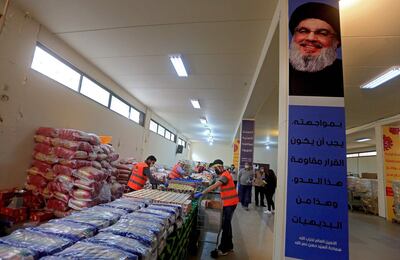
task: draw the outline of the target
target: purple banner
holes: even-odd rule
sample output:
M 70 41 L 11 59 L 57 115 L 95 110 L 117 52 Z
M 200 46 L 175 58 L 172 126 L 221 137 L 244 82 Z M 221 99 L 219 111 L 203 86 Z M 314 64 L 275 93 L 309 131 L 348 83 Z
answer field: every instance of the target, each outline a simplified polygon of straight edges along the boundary
M 253 163 L 254 149 L 254 139 L 255 125 L 255 121 L 253 120 L 242 120 L 240 147 L 240 167 L 242 168 L 246 162 L 251 163 Z

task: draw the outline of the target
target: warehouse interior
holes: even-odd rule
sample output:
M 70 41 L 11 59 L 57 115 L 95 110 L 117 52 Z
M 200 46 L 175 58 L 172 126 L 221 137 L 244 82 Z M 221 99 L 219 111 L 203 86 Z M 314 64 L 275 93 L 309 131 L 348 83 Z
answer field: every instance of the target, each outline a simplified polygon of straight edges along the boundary
M 24 186 L 34 147 L 33 137 L 38 127 L 72 128 L 104 136 L 112 136 L 112 144 L 122 158 L 132 157 L 142 161 L 152 153 L 159 164 L 170 168 L 178 161 L 210 162 L 221 158 L 228 167 L 233 163 L 233 141 L 239 137 L 241 119 L 255 119 L 254 162 L 265 163 L 278 174 L 279 110 L 279 55 L 281 47 L 279 32 L 279 0 L 162 1 L 124 0 L 55 1 L 51 0 L 0 0 L 0 11 L 6 2 L 10 2 L 0 32 L 0 189 Z M 358 210 L 350 213 L 350 259 L 397 259 L 400 252 L 400 226 L 386 220 L 385 201 L 384 166 L 382 160 L 381 126 L 400 126 L 400 77 L 394 78 L 377 89 L 363 90 L 359 86 L 391 67 L 400 65 L 400 28 L 397 16 L 400 6 L 399 0 L 341 0 L 340 16 L 341 20 L 346 117 L 347 161 L 348 174 L 376 173 L 377 197 L 375 213 L 367 215 Z M 262 209 L 253 207 L 249 213 L 239 207 L 233 220 L 235 253 L 225 259 L 272 259 L 274 223 L 274 215 L 266 215 Z M 127 115 L 111 108 L 111 100 L 104 104 L 93 96 L 82 94 L 81 86 L 77 89 L 50 78 L 32 67 L 38 48 L 50 54 L 82 75 L 80 85 L 85 78 L 129 106 Z M 188 77 L 178 77 L 170 61 L 170 55 L 181 55 L 188 72 Z M 213 247 L 205 244 L 193 259 L 207 259 Z M 198 110 L 192 106 L 191 100 L 197 100 L 202 107 Z M 176 153 L 177 144 L 183 144 L 183 153 Z M 131 117 L 132 111 L 138 114 L 138 119 Z M 202 121 L 207 120 L 207 129 Z M 363 157 L 364 152 L 373 152 Z

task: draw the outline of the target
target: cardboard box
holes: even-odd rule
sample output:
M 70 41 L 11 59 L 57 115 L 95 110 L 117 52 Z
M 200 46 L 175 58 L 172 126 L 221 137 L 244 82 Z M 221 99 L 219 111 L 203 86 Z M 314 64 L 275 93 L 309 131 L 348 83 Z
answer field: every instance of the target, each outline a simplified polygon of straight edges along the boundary
M 221 201 L 213 200 L 207 200 L 205 206 L 206 208 L 215 209 L 222 209 L 222 203 Z

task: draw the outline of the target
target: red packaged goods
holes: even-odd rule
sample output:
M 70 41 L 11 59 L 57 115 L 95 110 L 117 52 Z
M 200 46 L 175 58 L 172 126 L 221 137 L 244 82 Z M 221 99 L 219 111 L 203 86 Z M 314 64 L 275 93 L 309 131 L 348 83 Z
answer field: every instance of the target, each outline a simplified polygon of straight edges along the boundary
M 76 199 L 71 198 L 69 201 L 68 206 L 72 208 L 73 209 L 78 210 L 82 210 L 82 209 L 94 206 L 98 204 L 98 202 L 97 200 L 93 201 L 84 201 Z
M 75 199 L 85 201 L 91 201 L 98 196 L 98 192 L 93 192 L 81 189 L 76 189 L 72 191 L 72 197 Z
M 1 208 L 0 213 L 5 216 L 10 217 L 17 218 L 22 216 L 23 217 L 26 219 L 27 215 L 27 209 L 26 207 L 16 208 L 11 208 L 7 207 L 5 208 Z
M 46 207 L 49 209 L 57 211 L 66 211 L 68 210 L 68 206 L 67 203 L 64 202 L 57 199 L 51 199 L 47 201 Z
M 76 170 L 66 166 L 59 164 L 57 164 L 53 166 L 53 170 L 56 175 L 61 175 L 72 176 L 73 174 Z
M 70 215 L 73 211 L 74 210 L 62 211 L 55 210 L 53 213 L 54 213 L 54 217 L 55 216 L 58 218 L 63 218 Z
M 89 152 L 91 153 L 88 153 L 88 157 L 87 160 L 93 161 L 97 159 L 97 153 L 93 152 Z
M 39 171 L 43 172 L 52 171 L 52 165 L 46 163 L 41 161 L 35 160 L 33 160 L 32 165 L 34 167 L 38 168 Z
M 64 185 L 66 184 L 70 184 L 72 186 L 73 183 L 75 179 L 73 176 L 64 175 L 60 175 L 58 176 L 57 176 L 56 180 L 59 182 L 63 183 Z
M 0 200 L 7 200 L 12 198 L 13 196 L 14 198 L 14 193 L 15 189 L 2 189 L 4 190 L 0 190 Z
M 43 208 L 44 204 L 44 200 L 42 196 L 40 195 L 35 195 L 31 193 L 27 195 L 24 195 L 23 198 L 24 206 L 25 206 L 30 209 L 39 209 Z
M 69 183 L 65 183 L 57 181 L 54 181 L 49 183 L 47 189 L 49 189 L 52 193 L 56 192 L 60 192 L 63 193 L 68 194 L 71 189 L 72 189 L 72 185 Z
M 89 141 L 90 139 L 90 135 L 82 131 L 73 129 L 59 129 L 58 133 L 58 137 L 62 139 L 70 140 L 75 141 Z
M 79 168 L 83 167 L 92 166 L 93 164 L 93 162 L 92 161 L 80 160 L 71 160 L 61 159 L 60 162 L 61 164 L 70 168 L 76 169 Z M 100 163 L 100 167 L 101 169 L 101 165 Z
M 43 176 L 39 175 L 33 175 L 29 174 L 27 177 L 27 184 L 30 185 L 36 186 L 38 188 L 42 189 L 46 187 L 48 182 Z
M 51 145 L 52 139 L 52 138 L 41 135 L 35 135 L 34 137 L 34 141 L 37 143 L 41 143 L 49 145 Z
M 130 172 L 132 171 L 133 167 L 133 165 L 131 164 L 116 164 L 115 167 L 120 170 L 126 170 Z
M 107 155 L 103 153 L 99 153 L 98 155 L 97 153 L 97 157 L 96 160 L 101 161 L 106 159 L 109 157 Z
M 119 154 L 115 153 L 111 153 L 110 155 L 109 153 L 108 160 L 112 162 L 118 160 L 119 156 Z
M 48 137 L 57 137 L 58 135 L 58 130 L 54 128 L 48 127 L 41 127 L 37 129 L 36 134 L 38 135 L 42 135 Z
M 119 174 L 117 177 L 118 180 L 129 180 L 130 176 L 129 174 Z
M 91 144 L 87 142 L 83 141 L 74 141 L 63 139 L 57 138 L 51 139 L 52 146 L 58 147 L 61 147 L 69 149 L 75 151 L 80 151 L 93 152 L 93 148 Z
M 104 153 L 108 155 L 109 153 L 110 155 L 111 151 L 110 146 L 105 144 L 101 144 L 100 147 L 103 151 Z
M 34 148 L 35 151 L 48 155 L 54 155 L 53 147 L 50 146 L 50 145 L 42 143 L 37 143 Z
M 30 220 L 36 222 L 41 222 L 49 220 L 54 218 L 54 214 L 52 212 L 44 211 L 32 211 L 30 214 Z
M 111 169 L 112 168 L 111 164 L 107 161 L 106 160 L 102 160 L 101 163 L 102 167 L 107 169 Z
M 48 171 L 44 172 L 40 170 L 36 167 L 32 167 L 27 170 L 28 174 L 33 175 L 40 175 L 44 177 L 45 178 L 50 181 L 54 179 L 55 177 L 55 175 L 53 171 Z
M 60 147 L 55 147 L 54 150 L 55 155 L 60 158 L 72 160 L 70 159 L 87 159 L 88 157 L 88 156 L 87 152 L 81 151 L 74 151 L 66 148 Z
M 93 161 L 92 164 L 92 166 L 100 170 L 102 169 L 101 163 L 97 161 Z
M 45 162 L 49 164 L 54 164 L 58 162 L 58 158 L 56 156 L 52 155 L 47 155 L 42 153 L 36 152 L 35 151 L 33 155 L 34 159 L 44 162 Z
M 53 195 L 53 197 L 57 199 L 66 203 L 68 203 L 70 196 L 67 194 L 60 192 L 54 192 Z
M 118 169 L 118 174 L 121 175 L 125 174 L 126 175 L 130 175 L 131 173 L 131 171 L 129 170 Z
M 89 191 L 93 191 L 97 192 L 99 191 L 101 187 L 101 183 L 99 182 L 93 181 L 89 181 L 81 179 L 76 179 L 74 182 L 74 186 L 75 186 L 81 189 Z
M 81 168 L 76 172 L 74 176 L 81 179 L 89 181 L 101 181 L 106 179 L 107 177 L 107 175 L 103 172 L 93 167 L 85 167 Z
M 91 143 L 93 145 L 100 145 L 101 142 L 99 136 L 98 136 L 94 134 L 89 133 L 90 138 L 89 143 Z

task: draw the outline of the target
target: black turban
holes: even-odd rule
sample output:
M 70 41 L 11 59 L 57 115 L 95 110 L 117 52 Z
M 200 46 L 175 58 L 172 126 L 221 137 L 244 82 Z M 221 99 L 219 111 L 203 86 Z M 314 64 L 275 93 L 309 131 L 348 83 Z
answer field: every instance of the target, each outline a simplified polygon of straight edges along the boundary
M 335 31 L 337 38 L 340 42 L 340 25 L 339 10 L 332 6 L 321 3 L 311 2 L 302 5 L 297 8 L 292 14 L 289 23 L 289 28 L 292 35 L 294 34 L 295 29 L 302 20 L 309 19 L 317 19 L 322 20 L 328 23 Z

